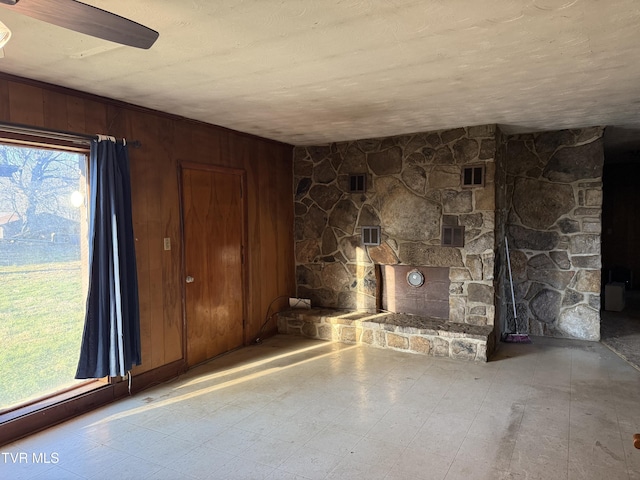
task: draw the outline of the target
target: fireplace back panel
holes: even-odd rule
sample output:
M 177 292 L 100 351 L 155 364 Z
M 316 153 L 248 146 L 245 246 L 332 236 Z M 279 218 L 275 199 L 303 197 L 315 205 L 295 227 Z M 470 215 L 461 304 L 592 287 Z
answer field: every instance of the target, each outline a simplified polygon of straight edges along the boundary
M 447 320 L 449 319 L 449 288 L 450 284 L 448 267 L 433 267 L 398 265 L 380 265 L 381 284 L 380 295 L 382 309 L 395 313 L 405 313 Z M 424 283 L 418 287 L 411 286 L 407 281 L 407 274 L 413 270 L 417 270 L 424 275 Z

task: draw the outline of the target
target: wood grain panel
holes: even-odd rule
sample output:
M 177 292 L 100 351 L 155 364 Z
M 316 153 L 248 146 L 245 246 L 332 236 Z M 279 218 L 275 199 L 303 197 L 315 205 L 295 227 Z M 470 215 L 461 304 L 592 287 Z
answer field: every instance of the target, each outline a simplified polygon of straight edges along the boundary
M 273 272 L 277 274 L 278 266 L 278 253 L 277 228 L 279 211 L 277 207 L 278 193 L 273 186 L 277 186 L 278 169 L 270 162 L 264 162 L 260 167 L 258 187 L 262 197 L 261 214 L 259 218 L 259 242 L 266 247 L 266 251 L 271 252 L 271 255 L 262 255 L 260 260 L 260 272 Z M 260 291 L 260 305 L 268 305 L 277 300 L 278 295 L 278 283 L 263 283 L 259 280 L 262 287 Z M 270 158 L 268 149 L 263 145 L 259 145 L 258 147 L 261 157 Z M 261 316 L 266 318 L 267 314 L 266 310 Z M 265 329 L 271 326 L 265 325 Z
M 136 370 L 136 375 L 162 364 L 155 354 L 155 345 L 153 341 L 154 331 L 157 336 L 154 317 L 157 313 L 156 294 L 154 290 L 158 285 L 153 285 L 152 281 L 157 269 L 157 258 L 150 241 L 154 232 L 158 230 L 158 225 L 149 214 L 149 197 L 155 189 L 147 181 L 147 174 L 150 169 L 149 162 L 146 162 L 142 149 L 129 149 L 130 169 L 132 188 L 131 192 L 133 209 L 134 233 L 136 240 L 136 246 L 138 281 L 138 286 L 140 294 L 140 324 L 142 364 Z M 107 116 L 111 125 L 121 130 L 124 126 L 118 126 L 118 120 L 121 116 L 119 109 L 107 108 Z M 132 130 L 131 135 L 136 135 L 142 126 Z M 130 114 L 137 119 L 137 111 Z M 137 126 L 136 119 L 132 123 Z M 144 184 L 144 188 L 139 187 Z
M 42 94 L 43 96 L 43 105 L 44 127 L 53 129 L 66 131 L 68 126 L 67 103 L 67 96 L 58 92 L 45 90 Z
M 263 253 L 262 249 L 253 247 L 260 244 L 260 216 L 263 208 L 259 182 L 260 172 L 258 165 L 251 165 L 251 159 L 248 155 L 241 159 L 247 171 L 247 192 L 246 199 L 247 205 L 248 251 L 249 278 L 247 280 L 248 287 L 252 294 L 248 300 L 247 310 L 248 308 L 247 322 L 249 327 L 245 333 L 245 341 L 252 341 L 252 332 L 257 332 L 256 326 L 264 315 L 262 295 L 263 279 L 264 273 L 261 269 L 261 258 Z M 242 150 L 238 149 L 234 154 L 238 157 Z
M 67 123 L 63 130 L 74 132 L 77 132 L 85 129 L 85 103 L 82 99 L 66 96 Z
M 163 300 L 164 288 L 162 263 L 164 254 L 163 249 L 163 229 L 160 220 L 147 223 L 149 226 L 148 231 L 147 246 L 149 254 L 149 275 L 148 279 L 149 285 L 149 299 L 151 307 L 149 311 L 150 318 L 145 319 L 145 323 L 155 326 L 157 323 L 157 328 L 151 328 L 150 335 L 151 365 L 160 365 L 165 363 L 164 346 L 165 330 L 162 323 L 157 320 L 163 319 L 164 304 Z
M 127 117 L 131 125 L 131 136 L 141 143 L 141 147 L 130 149 L 132 168 L 140 178 L 134 184 L 139 185 L 144 182 L 145 188 L 140 190 L 140 212 L 148 225 L 146 238 L 140 238 L 140 243 L 146 247 L 149 262 L 148 276 L 138 280 L 149 283 L 149 312 L 150 318 L 144 320 L 145 323 L 155 324 L 154 319 L 163 319 L 163 305 L 164 285 L 162 276 L 164 252 L 163 248 L 162 201 L 162 171 L 155 163 L 145 160 L 157 158 L 159 148 L 157 140 L 158 134 L 157 117 L 140 112 L 133 112 Z M 164 347 L 165 328 L 150 328 L 149 337 L 145 339 L 150 355 L 150 365 L 160 365 L 165 362 Z M 118 118 L 124 117 L 121 113 Z
M 0 118 L 4 119 L 5 122 L 8 122 L 10 119 L 10 111 L 9 90 L 9 86 L 8 88 L 9 83 L 5 81 L 0 81 Z
M 193 134 L 192 123 L 187 121 L 183 122 L 179 122 L 171 121 L 174 133 L 172 144 L 168 145 L 169 153 L 174 160 L 189 160 L 194 161 L 198 158 L 197 153 L 195 150 L 197 146 L 193 140 Z M 175 170 L 173 175 L 177 175 Z
M 9 94 L 9 104 L 10 108 L 8 121 L 18 124 L 40 127 L 44 127 L 44 121 L 43 100 L 44 90 L 33 86 L 15 82 L 8 82 Z
M 291 204 L 293 184 L 293 169 L 290 160 L 290 153 L 281 145 L 280 148 L 272 151 L 273 160 L 278 167 L 276 189 L 278 196 L 277 202 L 278 214 L 276 225 L 278 238 L 277 243 L 277 249 L 278 259 L 277 263 L 278 295 L 284 294 L 288 297 L 296 297 L 296 290 L 295 267 L 287 261 L 294 253 L 294 214 Z M 284 299 L 277 307 L 279 310 L 288 308 L 288 300 Z M 277 328 L 274 324 L 274 333 Z
M 138 275 L 140 322 L 141 348 L 142 364 L 135 367 L 133 371 L 134 375 L 148 370 L 152 368 L 150 343 L 151 331 L 154 327 L 153 323 L 149 321 L 152 318 L 151 313 L 151 304 L 150 285 L 148 281 L 150 266 L 148 249 L 146 244 L 140 240 L 147 238 L 148 223 L 145 221 L 134 221 L 133 226 L 136 242 L 135 246 L 136 254 L 136 263 Z
M 116 137 L 117 138 L 126 138 L 128 135 L 130 140 L 134 130 L 131 127 L 132 117 L 136 118 L 136 112 L 128 112 L 122 107 L 108 104 L 107 107 L 107 128 L 105 132 L 97 132 Z
M 169 238 L 171 243 L 171 250 L 162 252 L 162 272 L 163 294 L 162 298 L 164 342 L 163 346 L 164 362 L 170 362 L 183 358 L 183 328 L 182 305 L 181 240 L 179 203 L 180 201 L 178 185 L 177 163 L 170 153 L 174 140 L 174 123 L 165 118 L 158 118 L 157 134 L 160 139 L 154 154 L 156 159 L 155 166 L 161 172 L 160 197 L 161 201 L 160 220 L 163 227 L 163 238 Z
M 79 133 L 92 134 L 97 134 L 107 132 L 107 105 L 93 100 L 83 99 L 84 107 L 84 118 L 85 124 L 84 128 L 79 128 L 78 130 L 72 129 L 70 131 L 78 131 Z

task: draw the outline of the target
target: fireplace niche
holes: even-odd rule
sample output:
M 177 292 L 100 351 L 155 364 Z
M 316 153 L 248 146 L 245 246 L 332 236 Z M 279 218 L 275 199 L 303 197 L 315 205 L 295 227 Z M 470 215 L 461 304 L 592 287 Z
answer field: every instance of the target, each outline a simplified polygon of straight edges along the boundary
M 379 265 L 379 286 L 377 299 L 380 310 L 392 313 L 408 314 L 445 321 L 449 321 L 449 290 L 450 284 L 448 267 L 411 266 L 407 265 Z

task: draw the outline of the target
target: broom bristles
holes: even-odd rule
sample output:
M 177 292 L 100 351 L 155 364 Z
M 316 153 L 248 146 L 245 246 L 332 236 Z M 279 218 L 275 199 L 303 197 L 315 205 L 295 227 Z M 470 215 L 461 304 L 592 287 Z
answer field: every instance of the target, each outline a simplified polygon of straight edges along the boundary
M 509 334 L 505 334 L 503 338 L 503 341 L 507 343 L 531 343 L 531 339 L 529 338 L 528 334 L 518 334 L 513 333 Z

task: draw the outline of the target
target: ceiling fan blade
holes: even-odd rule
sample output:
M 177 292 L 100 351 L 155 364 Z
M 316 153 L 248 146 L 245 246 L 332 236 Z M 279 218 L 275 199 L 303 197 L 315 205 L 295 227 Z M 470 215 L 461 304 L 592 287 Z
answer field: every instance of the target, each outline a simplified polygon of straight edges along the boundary
M 15 12 L 65 28 L 92 36 L 118 43 L 138 48 L 147 49 L 151 47 L 158 37 L 160 33 L 133 21 L 107 11 L 73 0 L 0 0 L 0 7 L 9 9 Z

